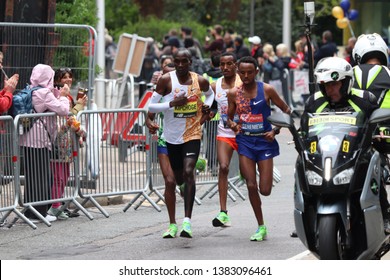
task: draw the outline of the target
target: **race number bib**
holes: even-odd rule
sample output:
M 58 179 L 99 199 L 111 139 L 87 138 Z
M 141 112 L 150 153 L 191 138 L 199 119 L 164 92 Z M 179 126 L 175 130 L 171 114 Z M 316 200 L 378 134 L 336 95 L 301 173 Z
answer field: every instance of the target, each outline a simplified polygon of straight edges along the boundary
M 243 134 L 245 135 L 254 136 L 258 136 L 265 132 L 264 131 L 263 114 L 244 114 L 242 115 L 241 116 L 241 129 Z
M 222 114 L 221 117 L 221 119 L 223 123 L 223 127 L 225 128 L 229 128 L 227 124 L 228 116 L 227 114 Z M 239 116 L 236 114 L 235 113 L 233 120 L 233 122 L 238 123 L 239 121 Z
M 175 106 L 174 109 L 174 117 L 177 118 L 189 118 L 193 117 L 197 115 L 198 108 L 197 107 L 197 97 L 195 96 L 191 96 L 193 97 L 190 97 L 187 104 L 182 106 Z

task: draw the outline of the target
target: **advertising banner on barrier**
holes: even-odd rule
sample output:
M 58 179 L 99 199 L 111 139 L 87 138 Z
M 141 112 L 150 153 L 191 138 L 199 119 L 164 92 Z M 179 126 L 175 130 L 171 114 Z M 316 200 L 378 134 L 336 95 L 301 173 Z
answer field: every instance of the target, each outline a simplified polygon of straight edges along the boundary
M 294 94 L 296 95 L 300 95 L 309 93 L 309 80 L 308 71 L 294 71 Z

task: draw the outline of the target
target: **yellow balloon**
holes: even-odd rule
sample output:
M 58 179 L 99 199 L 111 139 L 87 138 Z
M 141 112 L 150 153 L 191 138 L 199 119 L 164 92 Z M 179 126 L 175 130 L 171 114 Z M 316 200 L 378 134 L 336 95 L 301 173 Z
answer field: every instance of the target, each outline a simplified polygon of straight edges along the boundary
M 347 27 L 349 22 L 348 18 L 345 17 L 341 19 L 337 19 L 336 24 L 338 28 L 343 29 Z
M 344 13 L 343 9 L 339 6 L 335 6 L 334 8 L 333 6 L 332 13 L 332 14 L 335 18 L 340 19 L 344 18 Z

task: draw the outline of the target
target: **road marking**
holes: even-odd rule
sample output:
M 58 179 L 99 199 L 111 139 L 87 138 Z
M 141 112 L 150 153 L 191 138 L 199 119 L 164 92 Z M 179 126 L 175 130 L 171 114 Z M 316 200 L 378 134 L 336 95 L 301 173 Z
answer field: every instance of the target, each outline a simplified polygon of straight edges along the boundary
M 311 254 L 312 253 L 308 250 L 305 251 L 290 258 L 287 260 L 297 260 L 302 259 L 307 256 Z

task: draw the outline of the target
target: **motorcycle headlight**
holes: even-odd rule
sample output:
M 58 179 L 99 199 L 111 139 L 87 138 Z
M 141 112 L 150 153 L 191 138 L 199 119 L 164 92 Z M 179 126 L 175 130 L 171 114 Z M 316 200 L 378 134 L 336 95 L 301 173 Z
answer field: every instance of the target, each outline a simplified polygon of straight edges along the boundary
M 352 177 L 354 173 L 354 168 L 352 167 L 350 168 L 345 170 L 336 175 L 333 179 L 334 186 L 335 185 L 339 185 L 346 184 L 350 183 Z
M 309 170 L 305 172 L 306 177 L 308 181 L 309 185 L 320 186 L 322 185 L 323 178 L 320 175 L 313 171 Z

